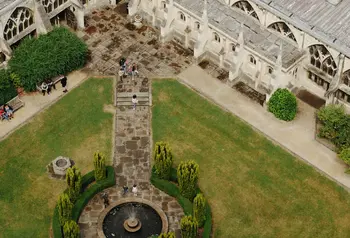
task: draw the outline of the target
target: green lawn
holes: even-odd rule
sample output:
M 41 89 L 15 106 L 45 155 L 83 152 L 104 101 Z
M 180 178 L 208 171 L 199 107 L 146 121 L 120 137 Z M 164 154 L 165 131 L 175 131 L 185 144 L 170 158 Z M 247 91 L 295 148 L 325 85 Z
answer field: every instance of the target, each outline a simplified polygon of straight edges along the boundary
M 112 79 L 89 79 L 80 86 L 73 90 L 51 107 L 38 115 L 29 123 L 18 130 L 5 140 L 0 143 L 0 237 L 36 237 L 48 237 L 53 210 L 59 194 L 65 189 L 65 181 L 50 180 L 46 173 L 46 165 L 60 155 L 67 156 L 73 159 L 84 174 L 93 169 L 93 154 L 97 149 L 103 152 L 111 159 L 113 115 L 103 111 L 104 104 L 112 104 Z
M 176 165 L 183 160 L 193 159 L 200 164 L 200 176 L 199 185 L 207 198 L 212 208 L 215 237 L 227 238 L 234 237 L 350 237 L 350 196 L 345 190 L 321 175 L 312 168 L 272 143 L 263 136 L 258 134 L 246 124 L 236 117 L 220 109 L 178 82 L 173 80 L 158 80 L 153 82 L 153 130 L 154 142 L 162 140 L 169 142 L 172 147 Z

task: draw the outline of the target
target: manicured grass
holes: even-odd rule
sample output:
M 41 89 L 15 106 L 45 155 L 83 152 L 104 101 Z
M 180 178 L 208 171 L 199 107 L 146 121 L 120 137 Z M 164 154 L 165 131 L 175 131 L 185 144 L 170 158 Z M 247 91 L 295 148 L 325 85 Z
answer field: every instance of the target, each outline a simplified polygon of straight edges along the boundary
M 0 167 L 0 237 L 48 237 L 51 220 L 58 196 L 66 188 L 65 181 L 49 179 L 46 173 L 46 165 L 60 155 L 67 156 L 73 159 L 84 174 L 93 169 L 93 153 L 98 150 L 105 153 L 107 158 L 111 158 L 113 115 L 103 111 L 103 104 L 112 104 L 112 79 L 89 79 L 80 86 L 72 91 L 52 106 L 38 115 L 29 123 L 18 130 L 8 138 L 0 143 L 0 152 L 1 156 Z
M 236 117 L 222 110 L 204 99 L 188 88 L 173 80 L 158 80 L 153 82 L 153 120 L 152 124 L 154 141 L 167 141 L 171 145 L 176 165 L 183 160 L 193 159 L 200 164 L 200 179 L 199 184 L 211 206 L 213 215 L 214 237 L 350 237 L 350 197 L 348 192 L 317 172 L 312 168 L 272 143 L 263 136 L 258 134 L 246 124 Z

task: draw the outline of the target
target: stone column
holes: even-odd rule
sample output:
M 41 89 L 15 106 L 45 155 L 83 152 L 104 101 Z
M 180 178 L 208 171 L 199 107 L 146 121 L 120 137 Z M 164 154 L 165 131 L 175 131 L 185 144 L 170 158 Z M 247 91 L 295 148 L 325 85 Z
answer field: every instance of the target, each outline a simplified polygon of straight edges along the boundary
M 37 24 L 37 28 L 36 29 L 38 34 L 45 34 L 52 30 L 53 28 L 46 12 L 43 5 L 38 1 L 35 1 L 35 5 L 34 14 L 35 23 Z
M 260 66 L 260 68 L 258 72 L 259 73 L 258 78 L 255 79 L 255 89 L 256 91 L 258 87 L 263 78 L 264 74 L 265 76 L 266 65 L 264 61 L 262 61 L 259 57 L 258 61 Z
M 1 36 L 0 39 L 0 46 L 1 50 L 4 54 L 6 58 L 6 62 L 7 61 L 11 58 L 12 54 L 12 50 L 10 46 L 7 42 L 8 41 L 4 40 Z
M 229 72 L 229 80 L 232 81 L 237 78 L 239 74 L 239 70 L 240 70 L 243 64 L 245 56 L 244 43 L 243 26 L 244 28 L 243 24 L 241 24 L 241 28 L 238 39 L 238 44 L 234 53 L 233 62 L 231 65 Z
M 187 26 L 184 32 L 185 32 L 185 48 L 188 49 L 189 47 L 189 43 L 191 30 L 189 26 Z
M 345 61 L 345 56 L 342 54 L 339 55 L 338 65 L 338 69 L 336 74 L 332 80 L 330 84 L 329 88 L 326 92 L 324 96 L 326 97 L 326 105 L 333 103 L 335 103 L 335 95 L 339 87 L 343 73 Z
M 75 15 L 77 19 L 77 25 L 78 29 L 82 30 L 85 29 L 84 18 L 84 9 L 82 8 L 76 8 Z
M 152 9 L 152 26 L 155 27 L 156 25 L 156 9 L 155 5 Z
M 205 47 L 207 43 L 208 39 L 210 39 L 210 34 L 208 18 L 207 13 L 207 8 L 208 8 L 207 4 L 207 0 L 204 0 L 204 7 L 201 22 L 202 27 L 201 28 L 200 32 L 197 37 L 197 40 L 195 44 L 194 51 L 194 56 L 197 60 L 198 58 L 198 57 L 205 53 Z
M 219 66 L 220 68 L 224 68 L 224 59 L 225 55 L 226 51 L 225 53 L 225 49 L 226 48 L 222 47 L 219 53 L 219 61 L 220 59 Z
M 160 39 L 161 43 L 165 43 L 168 39 L 170 34 L 172 31 L 172 25 L 176 18 L 176 10 L 173 5 L 173 0 L 168 0 L 167 3 L 167 17 L 162 22 L 160 32 Z
M 140 0 L 130 0 L 128 4 L 128 13 L 129 17 L 130 17 L 134 16 L 137 12 L 138 8 L 139 3 L 140 5 Z

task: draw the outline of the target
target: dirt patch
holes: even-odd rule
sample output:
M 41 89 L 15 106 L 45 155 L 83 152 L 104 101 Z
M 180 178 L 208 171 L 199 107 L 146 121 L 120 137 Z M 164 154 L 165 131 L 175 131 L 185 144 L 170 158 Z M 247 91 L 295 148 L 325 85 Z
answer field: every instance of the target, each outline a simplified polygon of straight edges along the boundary
M 198 64 L 202 69 L 206 69 L 209 64 L 209 61 L 208 60 L 204 60 L 202 61 Z
M 123 3 L 118 5 L 116 6 L 118 7 L 114 8 L 114 12 L 115 11 L 120 14 L 124 16 L 127 16 L 128 12 L 128 11 L 127 7 L 128 3 Z
M 90 35 L 96 33 L 97 32 L 97 28 L 94 26 L 90 26 L 86 28 L 85 31 L 86 33 Z
M 311 93 L 306 90 L 301 90 L 297 93 L 297 97 L 309 105 L 317 109 L 321 108 L 324 104 L 325 106 L 325 100 Z
M 226 81 L 227 80 L 229 76 L 229 72 L 227 71 L 222 71 L 224 72 L 220 72 L 220 75 L 216 78 L 219 79 L 221 81 Z
M 137 27 L 133 24 L 129 22 L 124 25 L 126 29 L 131 30 L 129 31 L 134 31 L 136 28 Z
M 168 95 L 164 92 L 160 92 L 158 96 L 158 100 L 161 102 L 168 102 L 170 99 Z
M 262 107 L 266 99 L 266 95 L 264 95 L 258 92 L 252 88 L 251 88 L 247 85 L 242 82 L 238 82 L 235 86 L 234 84 L 234 88 L 241 93 L 247 96 L 254 101 L 259 103 Z
M 103 107 L 103 111 L 105 112 L 114 114 L 116 111 L 115 107 L 113 105 L 107 104 L 109 105 L 105 104 Z

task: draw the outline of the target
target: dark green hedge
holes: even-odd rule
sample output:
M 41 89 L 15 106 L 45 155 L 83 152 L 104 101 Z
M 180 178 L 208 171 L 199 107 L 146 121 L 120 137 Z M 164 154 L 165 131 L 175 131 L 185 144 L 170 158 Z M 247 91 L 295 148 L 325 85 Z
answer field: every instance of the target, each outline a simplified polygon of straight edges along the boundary
M 10 75 L 9 71 L 2 69 L 0 69 L 0 105 L 3 105 L 9 101 L 16 96 L 17 96 L 17 91 L 15 87 L 10 79 Z
M 41 35 L 37 38 L 27 38 L 14 50 L 13 55 L 9 62 L 9 66 L 12 72 L 16 73 L 19 77 L 23 86 L 26 91 L 36 91 L 36 84 L 41 83 L 43 80 L 54 77 L 61 74 L 66 74 L 84 66 L 87 58 L 88 48 L 86 44 L 73 33 L 67 29 L 62 27 L 59 27 L 44 35 Z
M 268 103 L 268 110 L 272 113 L 278 118 L 282 120 L 289 121 L 293 120 L 295 118 L 297 111 L 297 101 L 295 95 L 291 93 L 288 89 L 282 89 L 280 88 L 275 91 L 271 97 Z
M 72 219 L 78 222 L 79 217 L 84 208 L 87 204 L 95 195 L 103 190 L 116 184 L 114 168 L 111 165 L 106 167 L 107 172 L 107 176 L 104 180 L 97 182 L 87 189 L 86 188 L 93 182 L 95 182 L 94 176 L 91 176 L 91 174 L 94 175 L 94 171 L 92 171 L 82 177 L 82 188 L 85 188 L 85 190 L 80 196 L 74 205 L 72 213 Z M 61 238 L 63 237 L 59 221 L 59 216 L 58 211 L 56 206 L 54 213 L 52 224 L 53 233 L 55 238 Z
M 163 191 L 169 195 L 176 198 L 179 203 L 182 207 L 184 211 L 185 215 L 192 215 L 193 207 L 193 205 L 191 201 L 181 195 L 178 186 L 173 182 L 177 183 L 177 173 L 175 168 L 172 168 L 171 174 L 170 181 L 165 180 L 158 178 L 154 168 L 153 166 L 152 171 L 151 178 L 151 182 L 154 186 Z M 211 234 L 212 221 L 211 210 L 209 205 L 207 202 L 206 213 L 206 220 L 204 224 L 203 235 L 204 238 L 210 238 Z M 201 192 L 198 187 L 198 191 L 197 194 Z

